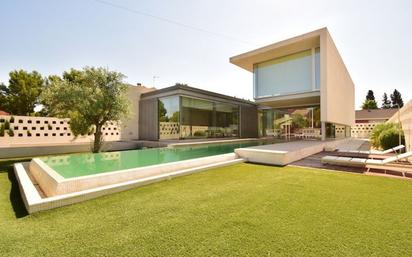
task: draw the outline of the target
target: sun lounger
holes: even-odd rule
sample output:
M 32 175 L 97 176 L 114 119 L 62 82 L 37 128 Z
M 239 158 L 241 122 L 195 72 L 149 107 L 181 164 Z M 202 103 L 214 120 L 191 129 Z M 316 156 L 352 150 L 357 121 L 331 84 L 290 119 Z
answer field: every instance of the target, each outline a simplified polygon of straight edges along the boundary
M 350 154 L 367 155 L 383 155 L 392 153 L 396 153 L 400 151 L 406 147 L 403 145 L 398 145 L 398 146 L 388 149 L 384 151 L 374 150 L 365 151 L 353 150 L 338 150 L 338 153 L 346 154 Z
M 360 167 L 367 168 L 367 173 L 372 169 L 385 170 L 389 170 L 393 171 L 400 172 L 405 176 L 405 173 L 412 173 L 412 165 L 408 162 L 405 164 L 399 163 L 395 163 L 397 162 L 412 157 L 412 151 L 410 151 L 405 153 L 397 155 L 380 160 L 371 159 L 365 158 L 341 157 L 342 156 L 326 156 L 321 159 L 321 162 L 325 164 L 329 164 L 343 166 Z

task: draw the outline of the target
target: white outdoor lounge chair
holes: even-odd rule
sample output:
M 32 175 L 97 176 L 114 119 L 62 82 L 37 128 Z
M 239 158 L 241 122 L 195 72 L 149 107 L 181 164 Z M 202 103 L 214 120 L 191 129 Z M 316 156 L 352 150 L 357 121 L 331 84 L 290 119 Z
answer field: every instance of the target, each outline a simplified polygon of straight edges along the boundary
M 349 154 L 369 155 L 383 155 L 392 153 L 396 153 L 399 151 L 400 151 L 406 147 L 403 145 L 399 145 L 395 147 L 388 149 L 384 151 L 376 150 L 363 151 L 355 150 L 338 150 L 338 153 Z
M 399 164 L 394 162 L 402 160 L 412 157 L 412 151 L 410 151 L 405 153 L 397 155 L 380 160 L 364 158 L 341 157 L 337 156 L 326 156 L 321 159 L 321 163 L 327 164 L 343 166 L 360 167 L 367 168 L 367 173 L 372 169 L 384 170 L 384 171 L 388 170 L 392 171 L 401 172 L 404 177 L 406 173 L 412 173 L 412 164 Z

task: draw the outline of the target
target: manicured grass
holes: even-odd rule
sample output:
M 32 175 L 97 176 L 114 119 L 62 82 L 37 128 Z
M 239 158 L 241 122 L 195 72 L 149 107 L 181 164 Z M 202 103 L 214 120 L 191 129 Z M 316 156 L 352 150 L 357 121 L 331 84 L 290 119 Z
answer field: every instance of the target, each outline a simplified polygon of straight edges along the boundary
M 291 167 L 282 168 L 247 164 L 241 164 L 212 170 L 151 185 L 70 206 L 31 215 L 25 215 L 12 172 L 6 165 L 2 166 L 0 176 L 0 256 L 317 256 L 409 256 L 412 252 L 412 181 Z

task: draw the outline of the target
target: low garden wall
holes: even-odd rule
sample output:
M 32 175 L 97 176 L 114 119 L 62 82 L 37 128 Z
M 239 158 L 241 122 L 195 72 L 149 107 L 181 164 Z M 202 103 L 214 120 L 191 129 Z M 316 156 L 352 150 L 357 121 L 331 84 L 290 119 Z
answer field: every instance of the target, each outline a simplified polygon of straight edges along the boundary
M 4 115 L 0 115 L 0 127 L 4 127 L 4 131 L 0 131 L 0 147 L 28 146 L 68 144 L 79 143 L 91 143 L 95 137 L 91 134 L 75 137 L 70 129 L 70 120 L 51 117 L 14 116 Z M 109 122 L 103 129 L 104 141 L 118 141 L 120 138 L 120 130 L 116 124 Z
M 356 123 L 355 126 L 352 126 L 351 131 L 351 136 L 354 138 L 361 138 L 366 139 L 370 137 L 371 133 L 372 132 L 376 125 L 380 124 L 380 122 L 375 122 L 373 123 Z

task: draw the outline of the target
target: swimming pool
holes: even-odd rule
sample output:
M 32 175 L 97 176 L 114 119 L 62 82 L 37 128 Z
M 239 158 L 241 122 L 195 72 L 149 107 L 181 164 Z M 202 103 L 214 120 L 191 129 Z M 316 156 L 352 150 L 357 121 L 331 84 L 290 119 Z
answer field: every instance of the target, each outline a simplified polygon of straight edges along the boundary
M 214 168 L 237 164 L 247 161 L 236 154 L 234 150 L 260 145 L 278 143 L 273 141 L 248 140 L 240 142 L 210 142 L 193 145 L 176 145 L 165 148 L 157 148 L 126 151 L 99 153 L 95 154 L 87 153 L 34 158 L 29 163 L 18 163 L 14 165 L 16 175 L 20 184 L 20 189 L 27 209 L 32 212 L 54 208 L 83 201 L 145 185 L 195 173 Z
M 91 153 L 86 153 L 46 157 L 38 158 L 64 178 L 72 178 L 129 169 L 174 162 L 204 157 L 229 153 L 233 153 L 235 149 L 266 144 L 266 142 L 260 141 L 229 143 L 176 148 L 158 148 L 100 153 L 95 154 Z

